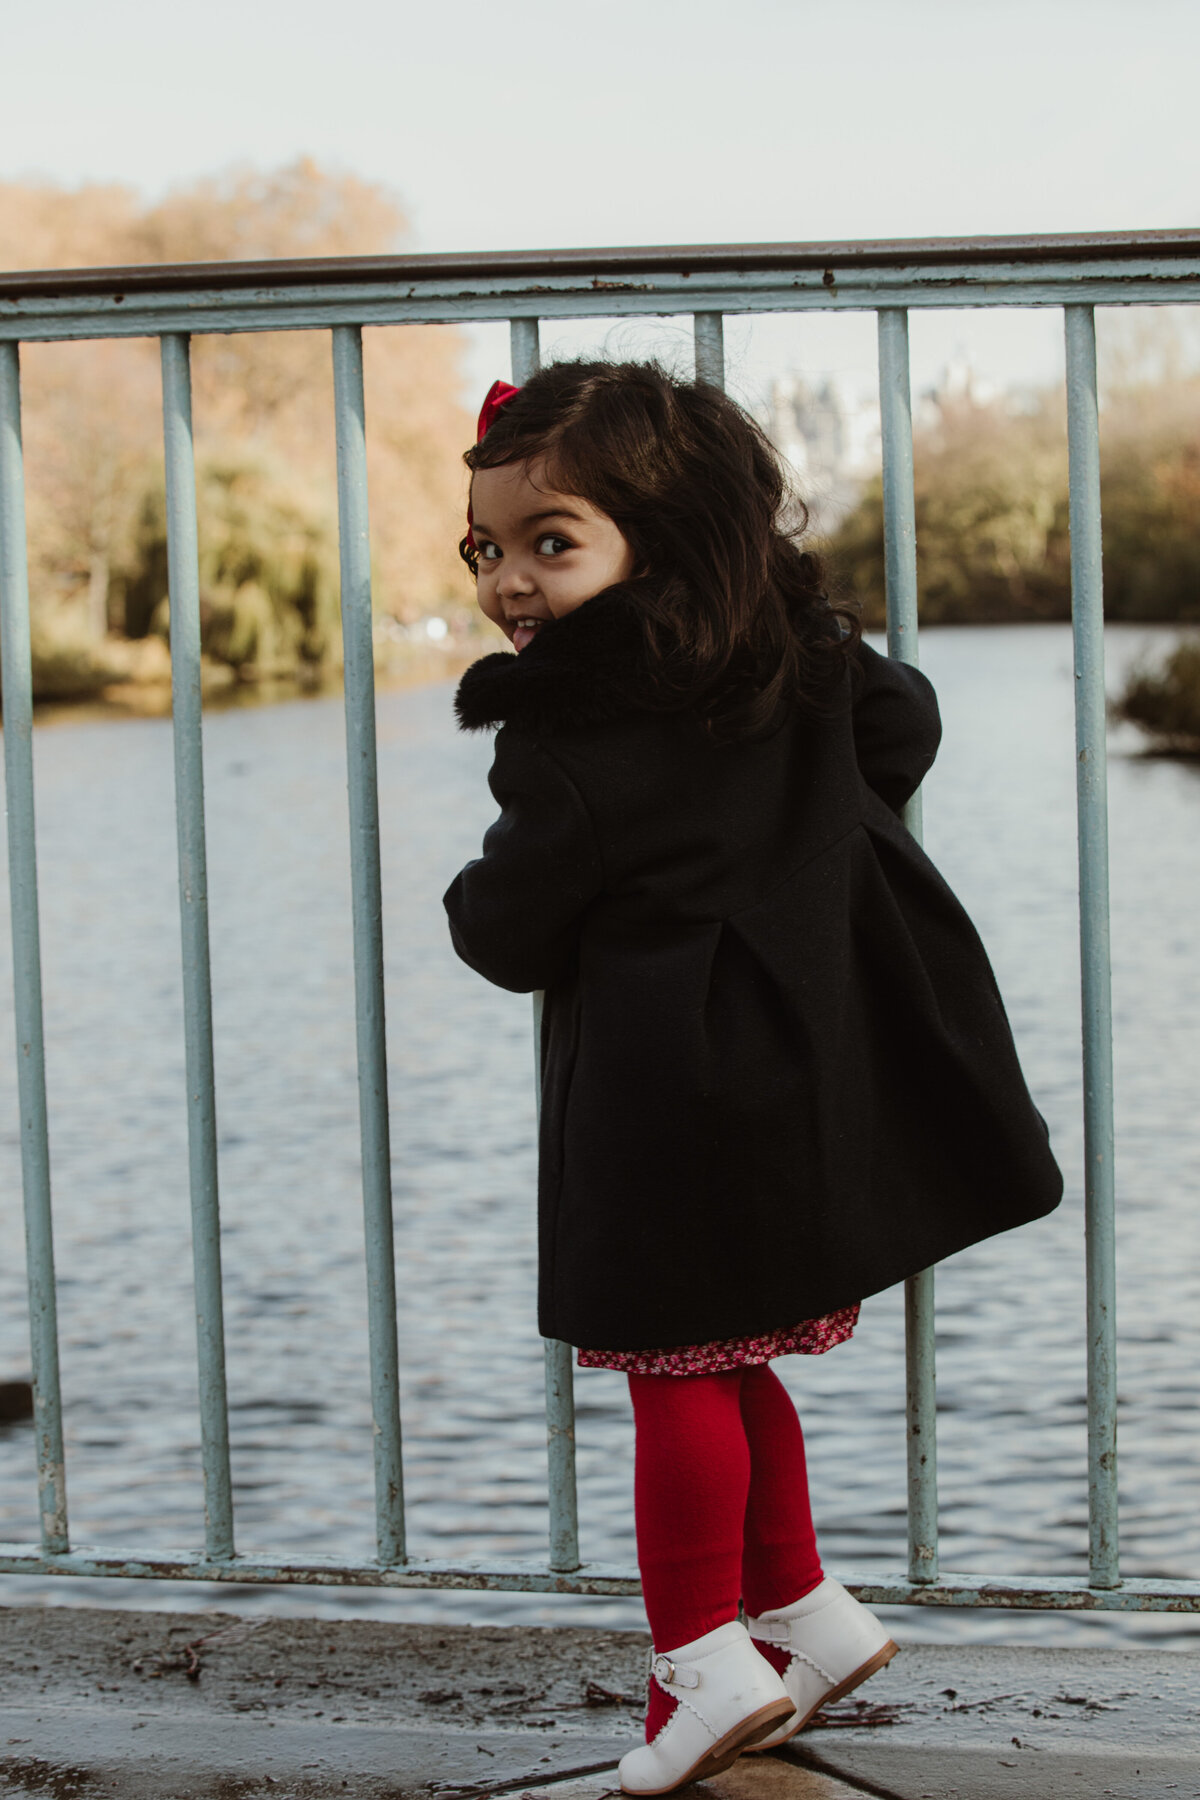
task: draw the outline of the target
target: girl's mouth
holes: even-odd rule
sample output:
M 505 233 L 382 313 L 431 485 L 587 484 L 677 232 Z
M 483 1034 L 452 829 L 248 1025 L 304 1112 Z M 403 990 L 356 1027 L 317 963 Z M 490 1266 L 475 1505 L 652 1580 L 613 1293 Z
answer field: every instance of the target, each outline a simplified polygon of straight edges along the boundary
M 531 643 L 543 621 L 536 618 L 529 617 L 515 620 L 512 638 L 515 650 L 519 653 Z

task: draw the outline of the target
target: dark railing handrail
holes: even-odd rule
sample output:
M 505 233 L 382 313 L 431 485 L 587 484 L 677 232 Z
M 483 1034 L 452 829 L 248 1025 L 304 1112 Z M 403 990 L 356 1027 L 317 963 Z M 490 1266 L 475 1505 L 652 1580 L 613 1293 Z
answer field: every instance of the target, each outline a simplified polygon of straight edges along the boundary
M 563 276 L 578 272 L 619 278 L 649 272 L 668 274 L 789 272 L 815 268 L 861 269 L 949 264 L 1010 264 L 1015 261 L 1066 262 L 1095 259 L 1194 258 L 1200 251 L 1200 229 L 1157 231 L 715 245 L 578 248 L 163 264 L 0 272 L 0 299 L 55 298 L 119 291 L 199 291 L 353 283 L 399 284 L 431 280 Z

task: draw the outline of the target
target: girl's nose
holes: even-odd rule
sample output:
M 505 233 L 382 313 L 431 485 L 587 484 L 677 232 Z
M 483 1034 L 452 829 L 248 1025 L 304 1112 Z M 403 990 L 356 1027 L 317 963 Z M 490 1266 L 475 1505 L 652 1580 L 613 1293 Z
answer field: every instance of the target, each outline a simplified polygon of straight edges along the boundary
M 497 586 L 497 593 L 501 598 L 528 595 L 536 591 L 536 584 L 530 572 L 523 568 L 516 559 L 504 558 Z

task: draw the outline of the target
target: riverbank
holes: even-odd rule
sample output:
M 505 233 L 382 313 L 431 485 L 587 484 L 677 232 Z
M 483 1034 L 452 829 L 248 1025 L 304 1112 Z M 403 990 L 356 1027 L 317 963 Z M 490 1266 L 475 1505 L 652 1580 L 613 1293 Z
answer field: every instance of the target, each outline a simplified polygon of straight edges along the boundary
M 180 1614 L 58 1607 L 0 1609 L 0 1794 L 26 1799 L 47 1794 L 66 1800 L 287 1800 L 427 1800 L 547 1790 L 562 1800 L 598 1800 L 613 1790 L 615 1762 L 636 1736 L 649 1639 L 633 1631 L 387 1624 L 319 1619 L 248 1619 L 218 1612 Z M 1200 1654 L 910 1644 L 868 1687 L 830 1709 L 785 1752 L 742 1759 L 728 1775 L 702 1786 L 716 1800 L 846 1800 L 866 1794 L 892 1800 L 1189 1800 L 1200 1794 Z
M 170 655 L 161 639 L 150 638 L 134 644 L 112 639 L 109 648 L 112 679 L 65 692 L 35 692 L 34 717 L 37 724 L 83 722 L 102 719 L 169 718 L 172 711 Z M 470 663 L 500 644 L 481 634 L 437 639 L 405 637 L 390 619 L 375 634 L 375 685 L 380 693 L 458 678 Z M 227 665 L 204 656 L 200 670 L 205 714 L 235 708 L 258 708 L 279 702 L 341 693 L 343 681 L 340 666 L 289 673 L 239 673 Z

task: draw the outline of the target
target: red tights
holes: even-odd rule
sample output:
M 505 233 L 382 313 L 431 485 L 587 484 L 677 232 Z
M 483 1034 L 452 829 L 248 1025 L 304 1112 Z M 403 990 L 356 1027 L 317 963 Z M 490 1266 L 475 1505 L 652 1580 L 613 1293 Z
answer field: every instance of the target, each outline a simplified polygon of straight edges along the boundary
M 810 1509 L 802 1430 L 790 1396 L 768 1365 L 759 1365 L 715 1374 L 684 1376 L 630 1374 L 629 1383 L 636 1424 L 635 1503 L 638 1555 L 646 1609 L 655 1648 L 664 1652 L 681 1646 L 738 1617 L 739 1598 L 750 1616 L 789 1605 L 823 1580 Z M 646 1738 L 651 1739 L 673 1711 L 672 1703 L 652 1681 Z

